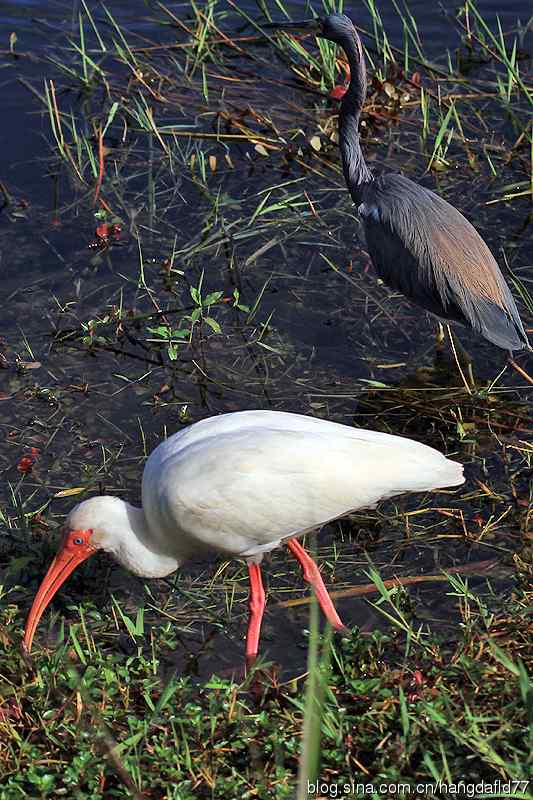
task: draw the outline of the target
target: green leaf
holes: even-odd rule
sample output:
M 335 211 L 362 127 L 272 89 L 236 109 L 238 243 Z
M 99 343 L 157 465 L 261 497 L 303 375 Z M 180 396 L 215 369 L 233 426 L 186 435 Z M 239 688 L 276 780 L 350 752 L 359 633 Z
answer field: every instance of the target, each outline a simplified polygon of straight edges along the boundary
M 167 326 L 159 326 L 156 328 L 147 327 L 147 331 L 155 335 L 165 338 L 169 338 L 170 331 Z
M 201 295 L 199 291 L 196 287 L 191 286 L 190 289 L 190 293 L 193 300 L 197 305 L 201 306 L 202 302 Z
M 203 303 L 204 306 L 209 306 L 219 301 L 222 296 L 223 296 L 223 292 L 217 291 L 209 294 L 204 298 Z
M 197 322 L 198 322 L 202 312 L 201 313 L 201 308 L 198 308 L 194 309 L 190 316 L 190 318 L 193 324 Z
M 163 691 L 158 701 L 155 709 L 155 713 L 159 713 L 163 710 L 169 705 L 170 701 L 178 688 L 178 684 L 174 678 L 171 679 Z
M 155 708 L 154 704 L 152 700 L 147 692 L 145 692 L 143 696 L 144 696 L 145 701 L 152 712 L 152 713 L 155 712 Z
M 220 334 L 222 333 L 221 328 L 218 322 L 214 319 L 212 317 L 206 316 L 205 318 L 205 322 L 212 328 L 215 333 Z
M 386 384 L 382 382 L 374 380 L 361 378 L 360 381 L 369 385 L 375 388 L 388 388 L 390 387 Z
M 137 613 L 135 625 L 136 634 L 139 636 L 144 636 L 144 609 L 142 606 L 138 608 Z
M 176 344 L 170 343 L 167 348 L 167 352 L 170 360 L 174 362 L 177 358 L 178 351 L 178 347 Z
M 404 739 L 409 736 L 410 724 L 409 716 L 404 692 L 401 685 L 399 687 L 400 715 Z
M 237 309 L 246 313 L 250 313 L 250 307 L 239 302 L 240 294 L 239 290 L 236 287 L 233 292 L 233 296 L 234 300 L 233 307 Z
M 70 631 L 70 639 L 76 652 L 81 663 L 85 665 L 87 664 L 86 658 L 80 643 L 77 637 L 74 626 L 71 626 Z

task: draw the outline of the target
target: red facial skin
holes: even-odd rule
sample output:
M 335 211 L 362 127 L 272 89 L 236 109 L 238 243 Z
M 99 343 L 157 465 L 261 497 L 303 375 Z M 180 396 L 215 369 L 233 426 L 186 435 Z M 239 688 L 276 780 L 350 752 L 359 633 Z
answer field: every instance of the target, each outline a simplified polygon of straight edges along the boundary
M 93 533 L 93 529 L 69 531 L 65 536 L 59 550 L 51 564 L 44 578 L 36 595 L 27 619 L 22 647 L 26 654 L 30 652 L 35 630 L 44 611 L 60 587 L 77 566 L 96 552 L 96 548 L 89 543 Z

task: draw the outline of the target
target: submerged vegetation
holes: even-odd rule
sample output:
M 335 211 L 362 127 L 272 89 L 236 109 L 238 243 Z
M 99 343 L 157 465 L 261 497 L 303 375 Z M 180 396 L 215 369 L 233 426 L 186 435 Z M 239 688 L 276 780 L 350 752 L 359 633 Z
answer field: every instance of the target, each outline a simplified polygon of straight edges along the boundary
M 358 223 L 343 183 L 337 151 L 337 105 L 349 76 L 342 56 L 327 41 L 276 31 L 268 23 L 301 15 L 288 3 L 213 1 L 185 5 L 149 3 L 130 20 L 119 2 L 95 6 L 80 0 L 67 34 L 42 26 L 43 40 L 30 47 L 20 31 L 1 46 L 2 77 L 18 78 L 46 133 L 34 163 L 53 189 L 47 208 L 0 175 L 6 297 L 0 339 L 0 468 L 4 477 L 0 501 L 0 731 L 0 798 L 37 797 L 264 798 L 349 796 L 342 785 L 385 785 L 414 787 L 408 796 L 447 796 L 444 789 L 415 788 L 423 784 L 502 781 L 499 797 L 531 797 L 533 707 L 531 633 L 533 407 L 530 390 L 505 368 L 505 356 L 483 341 L 469 341 L 477 387 L 466 393 L 452 356 L 434 351 L 432 323 L 377 281 L 357 233 Z M 142 584 L 98 557 L 65 584 L 39 634 L 32 664 L 18 654 L 24 617 L 71 503 L 98 491 L 137 501 L 143 461 L 159 440 L 173 430 L 212 413 L 255 407 L 291 410 L 420 438 L 466 464 L 467 483 L 458 490 L 403 498 L 328 526 L 318 540 L 317 561 L 354 628 L 346 638 L 319 637 L 316 615 L 280 551 L 269 562 L 271 604 L 265 632 L 266 659 L 255 682 L 231 674 L 241 658 L 246 575 L 239 563 L 192 566 L 175 579 Z M 437 190 L 473 219 L 508 274 L 527 329 L 532 326 L 531 221 L 533 178 L 531 23 L 505 29 L 469 0 L 446 21 L 449 50 L 424 42 L 420 26 L 404 4 L 367 2 L 361 27 L 371 78 L 362 124 L 365 153 L 373 169 L 401 170 Z M 333 10 L 326 0 L 315 11 Z

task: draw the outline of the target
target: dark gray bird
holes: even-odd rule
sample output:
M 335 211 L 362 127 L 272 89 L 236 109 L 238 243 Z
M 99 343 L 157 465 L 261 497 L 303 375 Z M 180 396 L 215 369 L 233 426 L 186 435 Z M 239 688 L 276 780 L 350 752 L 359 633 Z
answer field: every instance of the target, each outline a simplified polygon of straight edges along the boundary
M 348 60 L 351 73 L 350 85 L 342 100 L 339 118 L 339 140 L 344 176 L 350 193 L 363 223 L 369 252 L 378 274 L 386 284 L 426 310 L 442 318 L 468 325 L 498 347 L 508 350 L 531 349 L 513 297 L 495 259 L 483 239 L 466 218 L 453 206 L 433 192 L 398 174 L 385 174 L 376 178 L 366 164 L 360 145 L 359 121 L 366 95 L 367 86 L 365 61 L 361 42 L 353 23 L 345 14 L 334 13 L 324 19 L 295 24 L 313 28 L 317 35 L 342 46 Z

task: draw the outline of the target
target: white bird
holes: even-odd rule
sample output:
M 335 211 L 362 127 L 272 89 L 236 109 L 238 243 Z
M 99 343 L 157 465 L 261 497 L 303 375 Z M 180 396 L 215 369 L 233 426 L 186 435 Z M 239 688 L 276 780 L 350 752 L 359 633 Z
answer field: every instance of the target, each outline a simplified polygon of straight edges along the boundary
M 36 595 L 26 625 L 23 646 L 29 652 L 39 619 L 59 587 L 80 563 L 100 549 L 111 553 L 119 563 L 138 576 L 153 578 L 166 577 L 191 557 L 213 552 L 247 560 L 250 581 L 249 618 L 246 645 L 247 662 L 252 664 L 257 654 L 265 600 L 260 568 L 263 555 L 284 543 L 301 564 L 305 580 L 313 586 L 322 611 L 335 628 L 343 628 L 315 563 L 297 540 L 304 534 L 357 509 L 375 506 L 380 500 L 409 491 L 422 491 L 463 484 L 463 466 L 430 447 L 410 439 L 291 413 L 257 410 L 223 414 L 200 421 L 166 439 L 151 454 L 145 466 L 142 483 L 142 509 L 113 496 L 98 496 L 83 501 L 68 514 L 64 539 Z

